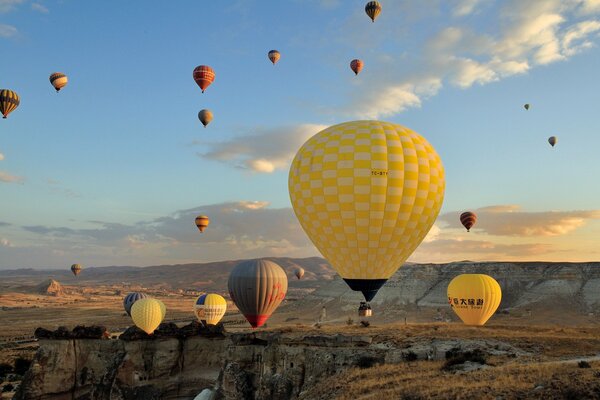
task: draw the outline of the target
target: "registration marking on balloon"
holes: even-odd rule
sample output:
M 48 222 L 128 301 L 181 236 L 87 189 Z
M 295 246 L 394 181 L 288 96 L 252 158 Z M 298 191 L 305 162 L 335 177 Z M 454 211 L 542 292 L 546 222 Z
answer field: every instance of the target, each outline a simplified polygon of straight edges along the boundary
M 397 270 L 421 242 L 435 221 L 442 204 L 445 186 L 443 166 L 439 157 L 431 145 L 420 135 L 400 125 L 381 121 L 355 121 L 332 126 L 318 133 L 307 141 L 298 152 L 291 166 L 289 180 L 290 197 L 298 220 L 314 244 L 345 280 L 369 280 L 377 285 L 375 291 Z M 372 288 L 365 288 L 367 292 L 373 293 Z

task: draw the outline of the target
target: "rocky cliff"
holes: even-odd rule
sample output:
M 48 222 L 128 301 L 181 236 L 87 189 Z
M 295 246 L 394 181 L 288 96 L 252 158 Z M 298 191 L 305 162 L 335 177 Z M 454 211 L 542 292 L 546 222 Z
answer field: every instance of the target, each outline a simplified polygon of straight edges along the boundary
M 171 337 L 166 336 L 142 340 L 72 339 L 42 339 L 39 350 L 15 398 L 19 400 L 67 400 L 192 399 L 204 390 L 205 398 L 222 399 L 278 399 L 304 398 L 304 393 L 320 381 L 352 366 L 366 367 L 380 363 L 396 363 L 418 359 L 442 359 L 447 351 L 458 346 L 465 350 L 479 348 L 492 349 L 494 353 L 515 355 L 521 352 L 509 344 L 492 339 L 458 339 L 445 338 L 417 340 L 409 337 L 399 341 L 379 332 L 375 334 L 368 331 L 340 334 L 298 329 L 294 330 L 272 331 L 205 336 Z

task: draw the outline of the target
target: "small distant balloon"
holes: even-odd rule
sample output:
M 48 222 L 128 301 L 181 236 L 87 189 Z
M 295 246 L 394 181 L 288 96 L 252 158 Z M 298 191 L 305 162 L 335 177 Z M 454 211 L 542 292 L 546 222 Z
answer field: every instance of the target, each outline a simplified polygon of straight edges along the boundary
M 358 75 L 361 71 L 363 69 L 364 63 L 359 59 L 355 59 L 351 61 L 350 66 L 350 67 L 355 74 L 356 75 Z
M 79 275 L 82 269 L 82 266 L 79 264 L 74 264 L 71 266 L 71 270 L 72 272 L 75 276 Z
M 201 122 L 204 126 L 205 128 L 213 119 L 213 114 L 210 110 L 206 109 L 202 109 L 198 114 L 198 117 Z
M 195 218 L 195 223 L 200 232 L 204 232 L 204 231 L 208 226 L 210 222 L 209 218 L 208 217 L 204 215 L 201 215 Z
M 163 320 L 166 312 L 166 310 L 161 302 L 155 299 L 149 298 L 145 298 L 137 301 L 131 306 L 131 316 L 133 321 L 136 326 L 145 332 L 150 335 L 156 330 Z
M 6 119 L 10 113 L 16 109 L 20 104 L 20 99 L 17 93 L 11 90 L 5 89 L 0 89 L 0 113 L 2 113 L 4 119 Z
M 530 104 L 525 104 L 524 107 L 526 110 L 529 110 L 530 106 Z
M 460 221 L 465 228 L 466 228 L 469 233 L 471 228 L 476 222 L 477 220 L 477 217 L 475 213 L 468 211 L 467 212 L 463 212 L 460 216 Z
M 59 92 L 63 87 L 67 85 L 68 81 L 68 77 L 63 73 L 59 72 L 54 72 L 56 73 L 51 74 L 49 78 L 50 82 L 57 92 Z
M 200 65 L 194 69 L 193 73 L 193 77 L 195 81 L 201 89 L 203 94 L 208 86 L 214 82 L 215 76 L 215 71 L 209 66 L 204 65 Z
M 365 12 L 372 20 L 373 23 L 375 20 L 381 12 L 382 8 L 380 3 L 377 1 L 370 1 L 366 4 L 365 8 Z
M 301 267 L 299 267 L 295 269 L 295 276 L 300 280 L 304 276 L 305 272 L 305 270 Z
M 551 146 L 554 147 L 557 142 L 557 138 L 556 136 L 553 136 L 549 137 L 548 141 Z
M 270 50 L 268 54 L 268 57 L 274 66 L 279 60 L 281 56 L 280 52 L 277 50 Z

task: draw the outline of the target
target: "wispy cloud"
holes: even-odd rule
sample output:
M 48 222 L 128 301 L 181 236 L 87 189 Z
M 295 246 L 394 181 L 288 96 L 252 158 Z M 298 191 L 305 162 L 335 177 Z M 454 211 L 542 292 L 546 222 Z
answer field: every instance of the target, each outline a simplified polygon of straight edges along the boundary
M 32 10 L 42 13 L 46 14 L 49 13 L 49 9 L 43 5 L 39 3 L 32 3 L 31 6 Z
M 251 135 L 240 136 L 224 142 L 208 144 L 211 148 L 207 153 L 198 153 L 199 157 L 230 163 L 237 167 L 263 173 L 270 173 L 276 170 L 288 168 L 297 150 L 306 140 L 327 126 L 312 124 L 302 124 L 296 126 L 280 127 L 267 129 L 263 128 L 258 129 Z
M 455 4 L 452 11 L 453 15 L 459 17 L 468 15 L 473 13 L 476 9 L 478 5 L 485 2 L 485 0 L 455 0 Z
M 533 237 L 537 236 L 542 237 L 565 235 L 585 225 L 587 221 L 600 219 L 600 210 L 564 211 L 555 211 L 533 212 L 521 211 L 519 206 L 513 205 L 503 205 L 486 207 L 474 210 L 478 216 L 477 225 L 472 229 L 492 235 L 507 236 Z M 460 212 L 442 214 L 438 219 L 452 226 L 459 227 L 459 218 Z
M 11 11 L 12 11 L 20 4 L 24 3 L 25 0 L 0 0 L 0 13 L 5 13 Z
M 4 160 L 5 158 L 4 154 L 2 153 L 0 153 L 0 161 Z
M 14 244 L 12 242 L 5 238 L 0 238 L 0 247 L 14 247 Z
M 4 171 L 0 171 L 0 182 L 9 183 L 20 183 L 24 182 L 24 178 L 19 176 L 16 176 Z
M 4 24 L 0 24 L 0 37 L 3 38 L 10 38 L 15 36 L 19 33 L 18 32 L 17 28 L 11 25 Z

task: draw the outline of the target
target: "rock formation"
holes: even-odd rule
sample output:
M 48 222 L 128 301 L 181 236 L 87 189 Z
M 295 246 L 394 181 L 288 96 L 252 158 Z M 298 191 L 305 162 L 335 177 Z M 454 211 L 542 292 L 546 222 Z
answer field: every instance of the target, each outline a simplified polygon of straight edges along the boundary
M 57 281 L 53 279 L 49 279 L 43 282 L 37 286 L 36 285 L 35 291 L 40 294 L 47 295 L 58 296 L 62 296 L 65 294 L 62 285 Z

